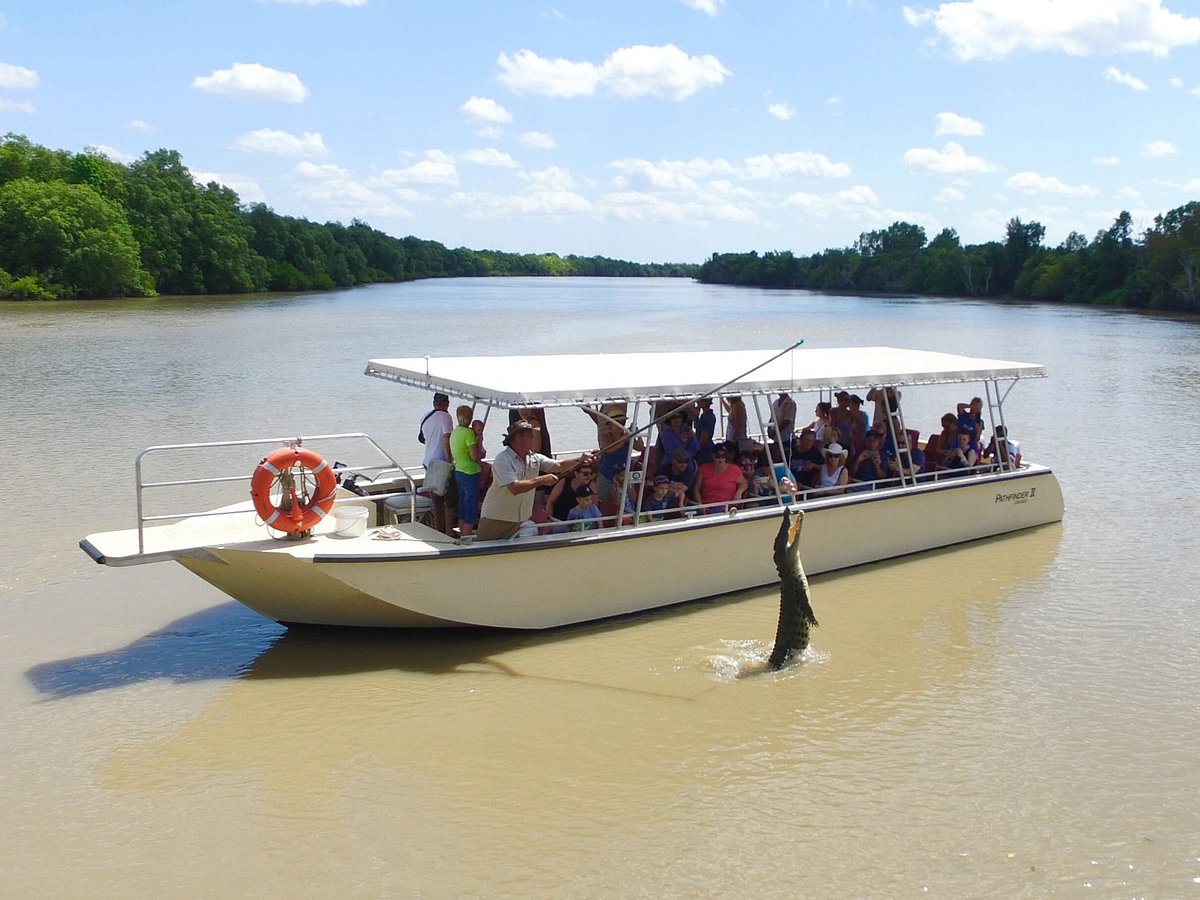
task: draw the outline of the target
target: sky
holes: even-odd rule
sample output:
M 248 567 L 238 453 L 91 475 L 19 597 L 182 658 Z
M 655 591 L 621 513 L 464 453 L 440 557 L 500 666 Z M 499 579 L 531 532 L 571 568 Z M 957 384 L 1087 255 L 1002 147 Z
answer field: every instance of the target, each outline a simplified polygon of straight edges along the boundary
M 1090 239 L 1127 209 L 1140 233 L 1160 214 L 1200 197 L 1200 0 L 984 0 L 908 5 L 869 0 L 633 0 L 205 0 L 201 2 L 0 0 L 0 133 L 20 133 L 39 145 L 76 152 L 93 149 L 123 163 L 160 148 L 177 150 L 198 182 L 217 181 L 279 213 L 320 222 L 362 220 L 389 234 L 439 241 L 449 247 L 610 257 L 641 262 L 702 262 L 715 252 L 788 251 L 804 255 L 853 244 L 860 234 L 903 221 L 923 226 L 930 240 L 948 226 L 967 244 L 1003 239 L 1010 218 L 1041 222 L 1052 247 L 1074 230 Z

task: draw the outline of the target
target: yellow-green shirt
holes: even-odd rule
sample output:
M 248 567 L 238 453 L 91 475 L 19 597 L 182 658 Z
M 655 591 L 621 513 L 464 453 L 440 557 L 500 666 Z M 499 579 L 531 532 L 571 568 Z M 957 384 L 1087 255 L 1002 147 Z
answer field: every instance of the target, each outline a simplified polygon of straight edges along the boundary
M 458 425 L 454 428 L 449 437 L 450 448 L 456 471 L 469 475 L 479 474 L 482 470 L 482 465 L 471 457 L 470 448 L 478 443 L 476 433 L 471 427 Z

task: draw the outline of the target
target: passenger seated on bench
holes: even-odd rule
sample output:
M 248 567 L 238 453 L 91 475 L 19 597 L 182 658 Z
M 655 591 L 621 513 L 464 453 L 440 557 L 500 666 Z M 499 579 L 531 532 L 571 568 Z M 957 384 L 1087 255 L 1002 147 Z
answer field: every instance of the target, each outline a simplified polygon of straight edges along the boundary
M 698 468 L 692 493 L 694 501 L 705 506 L 704 512 L 718 512 L 728 508 L 730 504 L 743 498 L 747 487 L 747 483 L 738 466 L 733 464 L 729 460 L 730 455 L 737 452 L 737 445 L 732 442 L 727 442 L 714 448 L 713 461 Z
M 941 430 L 939 434 L 938 447 L 942 450 L 948 450 L 957 445 L 957 438 L 959 431 L 959 421 L 957 417 L 954 413 L 947 412 L 941 418 Z
M 814 485 L 817 471 L 824 462 L 824 456 L 816 443 L 815 434 L 811 428 L 805 428 L 800 433 L 793 446 L 789 466 L 793 474 L 794 480 L 801 486 L 810 487 Z
M 818 471 L 815 484 L 818 494 L 837 494 L 844 493 L 848 480 L 848 473 L 845 463 L 848 452 L 838 442 L 833 442 L 824 448 L 825 463 Z
M 590 464 L 584 464 L 572 471 L 569 476 L 559 480 L 550 490 L 546 506 L 553 526 L 552 531 L 562 531 L 561 523 L 567 522 L 570 512 L 576 504 L 576 493 L 579 488 L 586 486 L 594 487 L 594 467 Z
M 652 521 L 662 520 L 670 510 L 680 507 L 680 498 L 678 494 L 671 491 L 669 478 L 664 475 L 656 475 L 652 487 L 643 494 L 641 509 L 644 517 Z
M 883 435 L 881 431 L 872 428 L 864 434 L 865 448 L 856 456 L 851 464 L 851 478 L 857 482 L 865 482 L 883 480 L 887 475 L 882 453 Z
M 973 468 L 978 463 L 978 455 L 972 444 L 972 430 L 963 427 L 957 434 L 955 443 L 942 451 L 942 468 L 948 470 Z
M 826 444 L 836 442 L 836 431 L 831 425 L 830 421 L 831 405 L 823 401 L 817 403 L 814 409 L 814 420 L 805 427 L 806 430 L 811 430 L 818 445 L 822 447 Z
M 844 446 L 849 446 L 852 439 L 854 413 L 851 408 L 851 395 L 843 389 L 835 394 L 836 405 L 830 408 L 829 420 L 836 430 L 836 440 Z M 826 443 L 831 440 L 827 436 Z
M 982 455 L 984 459 L 990 460 L 993 464 L 998 466 L 1010 464 L 1014 467 L 1019 465 L 1020 459 L 1019 446 L 1008 437 L 1002 426 L 998 426 L 993 433 L 992 438 Z M 997 446 L 997 438 L 999 438 L 999 450 Z
M 892 417 L 892 433 L 885 441 L 883 452 L 883 459 L 887 473 L 893 476 L 914 475 L 922 471 L 925 461 L 924 453 L 913 444 L 907 432 L 902 426 L 898 417 Z
M 568 514 L 568 524 L 571 530 L 578 531 L 594 530 L 598 528 L 597 520 L 601 518 L 601 512 L 596 503 L 596 494 L 590 485 L 586 484 L 575 490 L 575 505 Z
M 684 450 L 677 450 L 671 455 L 669 468 L 662 473 L 668 476 L 672 492 L 684 498 L 691 492 L 695 482 L 697 466 Z M 686 505 L 682 501 L 680 505 Z M 724 446 L 720 444 L 716 446 Z
M 635 499 L 638 488 L 637 484 L 626 487 L 625 482 L 626 468 L 620 467 L 614 473 L 612 479 L 612 501 L 614 505 L 613 514 L 618 508 L 625 516 L 625 524 L 632 524 L 632 518 L 635 508 Z
M 775 497 L 775 492 L 771 477 L 770 471 L 759 455 L 742 453 L 739 460 L 739 466 L 742 476 L 747 480 L 747 488 L 744 495 L 747 500 L 754 501 Z

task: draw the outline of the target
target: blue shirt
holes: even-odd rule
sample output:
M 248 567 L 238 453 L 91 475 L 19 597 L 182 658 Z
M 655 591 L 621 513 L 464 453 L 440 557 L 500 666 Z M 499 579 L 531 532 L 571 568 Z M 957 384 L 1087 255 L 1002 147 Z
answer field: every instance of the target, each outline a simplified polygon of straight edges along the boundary
M 599 524 L 593 520 L 601 518 L 602 514 L 595 502 L 590 507 L 577 506 L 573 507 L 568 514 L 568 521 L 574 522 L 573 529 L 577 531 L 595 530 Z

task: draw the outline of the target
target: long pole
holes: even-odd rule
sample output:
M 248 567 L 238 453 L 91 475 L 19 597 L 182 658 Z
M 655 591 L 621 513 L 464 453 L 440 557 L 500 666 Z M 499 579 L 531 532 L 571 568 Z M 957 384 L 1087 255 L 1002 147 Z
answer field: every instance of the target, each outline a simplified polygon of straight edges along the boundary
M 599 453 L 603 454 L 625 442 L 629 441 L 663 421 L 667 420 L 674 414 L 680 412 L 697 400 L 718 394 L 726 388 L 770 364 L 784 355 L 798 348 L 803 344 L 805 340 L 801 339 L 751 368 L 718 386 L 706 392 L 688 400 L 627 435 L 599 449 Z M 593 411 L 594 415 L 619 425 L 615 420 L 599 411 Z M 577 463 L 569 472 L 579 467 Z

